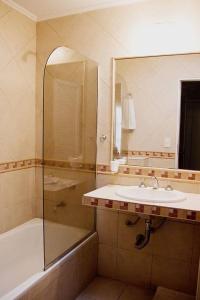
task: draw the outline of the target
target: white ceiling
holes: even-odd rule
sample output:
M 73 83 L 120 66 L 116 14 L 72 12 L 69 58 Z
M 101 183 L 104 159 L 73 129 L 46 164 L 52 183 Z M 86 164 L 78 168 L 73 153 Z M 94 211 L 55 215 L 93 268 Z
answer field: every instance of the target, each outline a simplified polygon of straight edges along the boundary
M 37 21 L 58 17 L 71 14 L 103 8 L 111 6 L 120 5 L 137 2 L 142 0 L 1 0 L 5 3 L 9 5 L 28 16 Z

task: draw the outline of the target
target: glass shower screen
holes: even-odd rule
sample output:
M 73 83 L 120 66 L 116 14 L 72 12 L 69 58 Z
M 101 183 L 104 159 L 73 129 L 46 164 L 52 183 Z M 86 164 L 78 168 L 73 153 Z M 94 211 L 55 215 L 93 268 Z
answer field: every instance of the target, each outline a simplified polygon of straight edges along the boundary
M 95 188 L 96 178 L 96 159 L 97 89 L 98 69 L 97 64 L 68 48 L 62 47 L 58 47 L 50 56 L 46 65 L 44 79 L 44 110 L 43 155 L 44 167 L 43 165 L 44 185 L 44 237 L 45 259 L 45 267 L 49 266 L 59 258 L 72 249 L 92 233 L 95 231 L 95 212 L 93 208 L 86 207 L 81 204 L 83 194 Z

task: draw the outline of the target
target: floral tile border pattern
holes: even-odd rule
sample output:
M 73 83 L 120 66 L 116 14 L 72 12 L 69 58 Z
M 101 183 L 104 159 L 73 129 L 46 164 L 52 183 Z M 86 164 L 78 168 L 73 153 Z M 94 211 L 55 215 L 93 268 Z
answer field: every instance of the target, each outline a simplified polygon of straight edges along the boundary
M 82 199 L 82 203 L 83 205 L 101 208 L 115 209 L 113 210 L 123 211 L 148 215 L 163 217 L 183 220 L 200 222 L 200 212 L 180 209 L 161 207 L 160 206 L 156 206 L 132 203 L 127 202 L 110 200 L 88 197 L 84 196 Z
M 144 177 L 148 177 L 155 176 L 159 178 L 177 180 L 200 181 L 200 171 L 196 171 L 171 169 L 154 168 L 148 167 L 141 167 L 135 166 L 121 165 L 117 174 L 120 175 L 139 176 Z M 97 172 L 101 174 L 103 173 L 108 174 L 108 173 L 113 174 L 110 169 L 110 165 L 98 165 L 97 168 Z

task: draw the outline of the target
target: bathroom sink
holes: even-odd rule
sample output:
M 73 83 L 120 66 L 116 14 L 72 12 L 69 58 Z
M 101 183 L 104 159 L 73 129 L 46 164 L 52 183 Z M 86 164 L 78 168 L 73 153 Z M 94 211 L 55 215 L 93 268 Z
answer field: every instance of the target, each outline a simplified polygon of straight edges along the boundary
M 169 191 L 162 188 L 156 189 L 151 188 L 153 187 L 145 187 L 130 186 L 126 187 L 123 187 L 119 188 L 116 192 L 117 195 L 121 197 L 139 202 L 167 203 L 174 202 L 180 202 L 186 200 L 185 194 L 181 192 L 175 190 Z

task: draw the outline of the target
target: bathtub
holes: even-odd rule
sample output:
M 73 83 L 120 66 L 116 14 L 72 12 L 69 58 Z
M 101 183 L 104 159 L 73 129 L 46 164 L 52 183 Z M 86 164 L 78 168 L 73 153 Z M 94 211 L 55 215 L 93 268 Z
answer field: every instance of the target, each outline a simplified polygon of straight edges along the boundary
M 13 300 L 48 272 L 61 261 L 66 258 L 68 254 L 46 271 L 44 271 L 43 228 L 43 219 L 33 219 L 7 232 L 0 235 L 0 300 Z M 55 250 L 49 253 L 55 257 L 54 255 L 59 254 L 73 244 L 76 238 L 80 238 L 88 232 L 82 229 L 50 222 L 45 222 L 46 227 L 48 234 L 57 237 L 54 241 L 50 239 L 46 246 L 51 247 Z M 57 245 L 57 247 L 53 248 L 53 243 Z

